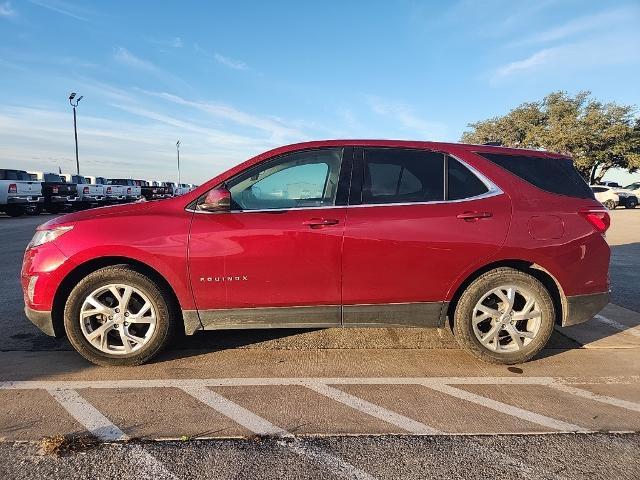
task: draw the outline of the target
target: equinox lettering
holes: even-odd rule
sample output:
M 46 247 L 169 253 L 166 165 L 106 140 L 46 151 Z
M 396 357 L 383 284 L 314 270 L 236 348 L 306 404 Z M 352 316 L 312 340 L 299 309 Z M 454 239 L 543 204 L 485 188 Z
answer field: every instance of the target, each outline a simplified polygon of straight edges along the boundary
M 205 282 L 209 283 L 218 282 L 231 282 L 244 281 L 248 281 L 248 277 L 244 275 L 239 276 L 224 276 L 204 277 L 200 277 L 200 282 Z

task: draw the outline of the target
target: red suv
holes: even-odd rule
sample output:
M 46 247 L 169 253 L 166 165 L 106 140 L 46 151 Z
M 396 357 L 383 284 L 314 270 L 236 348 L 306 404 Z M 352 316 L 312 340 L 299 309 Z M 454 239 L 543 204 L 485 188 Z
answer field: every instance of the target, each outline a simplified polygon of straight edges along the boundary
M 450 325 L 461 345 L 485 361 L 508 364 L 526 361 L 542 349 L 556 324 L 568 326 L 590 319 L 608 303 L 609 248 L 603 236 L 611 219 L 567 157 L 550 153 L 488 146 L 402 141 L 324 141 L 285 146 L 248 160 L 185 195 L 171 199 L 102 208 L 60 216 L 39 227 L 25 254 L 22 277 L 27 317 L 49 335 L 67 335 L 72 345 L 87 359 L 99 365 L 131 365 L 143 363 L 159 353 L 178 328 L 190 334 L 200 330 L 254 328 L 395 327 L 439 327 Z

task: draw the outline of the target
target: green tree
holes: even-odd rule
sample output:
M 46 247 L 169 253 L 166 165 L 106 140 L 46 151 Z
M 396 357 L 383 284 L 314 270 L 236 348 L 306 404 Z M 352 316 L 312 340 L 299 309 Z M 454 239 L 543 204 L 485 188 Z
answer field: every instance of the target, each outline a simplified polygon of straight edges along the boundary
M 574 160 L 576 167 L 587 181 L 599 182 L 608 170 L 615 167 L 628 169 L 632 173 L 640 168 L 640 118 L 634 117 L 635 111 L 633 106 L 602 103 L 592 98 L 590 92 L 580 92 L 572 97 L 562 90 L 548 95 L 541 101 L 522 104 L 505 115 L 469 124 L 470 130 L 463 133 L 461 140 L 466 143 L 482 144 L 489 142 L 499 142 L 505 146 L 523 148 L 541 149 L 570 155 Z

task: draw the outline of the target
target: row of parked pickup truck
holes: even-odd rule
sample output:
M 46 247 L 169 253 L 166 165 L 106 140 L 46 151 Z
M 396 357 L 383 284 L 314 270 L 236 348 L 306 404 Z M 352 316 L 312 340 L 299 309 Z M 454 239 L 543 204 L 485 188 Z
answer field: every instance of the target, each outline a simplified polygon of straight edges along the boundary
M 121 178 L 111 178 L 88 176 L 8 169 L 0 169 L 0 211 L 14 217 L 26 214 L 38 214 L 44 211 L 54 213 L 95 207 L 108 204 L 147 200 L 155 200 L 185 194 L 197 186 L 190 184 L 178 184 L 171 182 L 150 181 Z

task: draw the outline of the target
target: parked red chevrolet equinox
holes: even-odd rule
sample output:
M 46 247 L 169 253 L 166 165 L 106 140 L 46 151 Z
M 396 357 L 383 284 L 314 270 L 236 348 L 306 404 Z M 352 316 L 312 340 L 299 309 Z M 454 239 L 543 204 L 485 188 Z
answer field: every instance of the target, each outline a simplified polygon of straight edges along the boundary
M 450 325 L 459 343 L 483 361 L 510 364 L 527 361 L 545 346 L 555 324 L 571 325 L 589 320 L 608 303 L 609 248 L 604 238 L 610 218 L 567 157 L 544 152 L 475 145 L 394 141 L 322 141 L 287 146 L 264 153 L 218 176 L 190 193 L 171 199 L 95 209 L 57 217 L 38 228 L 25 254 L 22 278 L 27 317 L 48 335 L 66 335 L 79 354 L 99 365 L 137 365 L 155 357 L 179 327 L 189 335 L 200 330 L 255 328 L 393 327 L 439 327 Z

